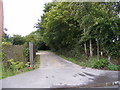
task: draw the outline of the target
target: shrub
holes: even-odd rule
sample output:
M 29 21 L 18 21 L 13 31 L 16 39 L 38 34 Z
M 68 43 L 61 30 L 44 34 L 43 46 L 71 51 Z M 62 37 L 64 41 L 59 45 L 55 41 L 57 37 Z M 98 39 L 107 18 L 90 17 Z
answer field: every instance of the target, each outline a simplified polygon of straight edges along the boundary
M 85 60 L 81 62 L 80 63 L 81 66 L 91 67 L 94 68 L 94 65 L 99 61 L 97 59 L 93 57 L 94 58 L 91 58 L 87 60 Z
M 94 63 L 93 67 L 96 68 L 101 69 L 107 66 L 108 64 L 108 60 L 104 59 L 100 59 L 100 60 Z
M 112 70 L 120 70 L 120 65 L 108 64 L 107 67 L 107 69 Z
M 13 44 L 10 42 L 2 42 L 2 47 L 7 46 L 11 46 Z
M 14 61 L 14 59 L 11 59 L 7 60 L 7 61 L 9 65 L 8 65 L 6 69 L 3 63 L 2 66 L 2 78 L 7 78 L 5 77 L 12 76 L 18 74 L 22 72 L 30 71 L 33 69 L 29 69 L 29 63 L 31 62 L 28 62 L 24 64 L 23 62 L 19 61 Z
M 11 60 L 6 60 L 8 61 L 10 66 L 9 65 L 9 69 L 10 69 L 14 72 L 24 68 L 24 67 L 28 67 L 29 66 L 29 62 L 28 61 L 25 65 L 23 62 L 18 61 L 14 61 L 14 59 L 9 59 Z

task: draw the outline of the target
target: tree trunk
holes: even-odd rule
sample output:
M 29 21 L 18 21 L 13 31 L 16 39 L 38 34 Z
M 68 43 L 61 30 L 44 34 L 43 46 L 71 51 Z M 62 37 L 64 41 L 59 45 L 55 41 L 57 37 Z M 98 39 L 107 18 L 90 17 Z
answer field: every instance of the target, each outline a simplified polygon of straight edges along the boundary
M 87 55 L 87 52 L 86 43 L 84 43 L 85 54 Z
M 111 61 L 111 56 L 108 55 L 108 60 L 109 64 L 113 64 Z
M 84 46 L 85 53 L 87 56 L 87 46 L 85 41 Z M 85 30 L 84 28 L 84 32 L 85 34 Z
M 92 57 L 93 56 L 92 47 L 92 42 L 90 38 L 90 56 Z
M 96 39 L 97 43 L 97 60 L 101 59 L 100 58 L 99 51 L 99 41 L 100 40 Z
M 103 56 L 103 52 L 101 50 L 101 56 Z

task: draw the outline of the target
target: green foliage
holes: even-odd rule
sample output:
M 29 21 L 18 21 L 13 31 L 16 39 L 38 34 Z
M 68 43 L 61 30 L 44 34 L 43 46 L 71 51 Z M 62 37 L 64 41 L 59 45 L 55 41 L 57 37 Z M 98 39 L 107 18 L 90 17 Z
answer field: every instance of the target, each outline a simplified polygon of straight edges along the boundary
M 59 3 L 57 6 L 50 9 L 50 12 L 46 12 L 44 15 L 46 17 L 43 17 L 43 22 L 45 23 L 40 23 L 41 24 L 39 31 L 40 29 L 41 36 L 43 36 L 43 39 L 48 46 L 51 46 L 49 47 L 53 50 L 51 51 L 55 51 L 63 47 L 65 47 L 71 43 L 73 43 L 71 42 L 75 39 L 73 38 L 76 37 L 76 33 L 80 33 L 76 31 L 78 30 L 75 31 L 77 32 L 74 32 L 70 29 L 75 29 L 74 24 L 79 24 L 75 21 L 74 20 L 69 14 L 71 13 L 67 10 L 69 10 L 66 6 L 69 4 L 67 3 Z M 37 24 L 39 25 L 39 23 Z
M 53 3 L 49 3 L 45 4 L 45 8 L 44 6 L 45 9 L 43 10 L 45 13 L 50 11 L 51 8 L 56 6 L 57 2 L 51 2 Z
M 3 48 L 2 50 L 2 61 L 5 61 L 5 57 L 6 57 L 5 53 L 3 52 Z
M 120 70 L 120 65 L 108 64 L 107 67 L 108 70 Z
M 19 61 L 16 62 L 12 59 L 11 59 L 7 61 L 11 64 L 9 64 L 10 66 L 9 67 L 13 72 L 17 71 L 22 68 L 23 68 L 23 62 L 19 62 Z
M 100 69 L 114 70 L 120 70 L 120 65 L 109 64 L 107 60 L 103 58 L 98 61 L 96 58 L 92 58 L 88 60 L 83 62 L 80 62 L 80 65 L 83 66 L 95 68 Z
M 94 66 L 98 61 L 95 57 L 93 58 L 91 58 L 87 60 L 80 62 L 81 67 L 82 66 L 91 67 L 93 68 Z
M 11 46 L 13 44 L 10 42 L 2 42 L 2 61 L 5 61 L 6 55 L 4 51 L 4 48 L 7 47 Z
M 94 40 L 98 39 L 100 43 L 100 45 L 106 54 L 111 56 L 118 57 L 120 56 L 119 49 L 118 49 L 120 45 L 118 44 L 119 42 L 120 28 L 119 28 L 120 20 L 115 12 L 118 5 L 118 3 L 102 3 L 104 2 L 98 3 L 82 3 L 74 2 L 76 3 L 70 2 L 60 2 L 55 5 L 52 3 L 47 4 L 46 3 L 44 12 L 45 12 L 36 26 L 38 29 L 42 39 L 51 49 L 52 51 L 56 51 L 67 47 L 72 47 L 71 50 L 73 50 L 78 53 L 79 53 L 75 48 L 78 47 L 83 48 L 83 44 L 89 42 L 89 40 L 91 40 L 94 47 L 92 48 L 96 48 L 96 41 Z M 76 56 L 74 57 L 79 57 L 76 53 Z M 77 46 L 74 48 L 74 47 L 77 43 Z M 89 46 L 87 44 L 87 50 Z M 95 51 L 97 49 L 94 49 L 94 53 Z M 108 45 L 109 42 L 109 47 Z
M 10 42 L 2 42 L 2 47 L 7 46 L 11 46 L 13 44 Z
M 29 43 L 26 42 L 24 45 L 23 54 L 25 58 L 25 61 L 29 61 Z
M 8 42 L 2 42 L 2 61 L 3 61 L 2 65 L 0 65 L 2 68 L 1 67 L 0 70 L 2 69 L 2 76 L 0 76 L 0 80 L 1 79 L 11 76 L 24 72 L 33 70 L 34 69 L 38 68 L 39 60 L 41 59 L 37 60 L 39 59 L 36 60 L 35 58 L 34 67 L 35 68 L 30 68 L 29 65 L 30 67 L 29 56 L 29 49 L 28 42 L 24 43 L 26 44 L 23 43 L 24 44 L 24 48 L 22 45 L 19 45 L 20 43 L 19 44 L 17 43 L 18 45 L 12 45 L 12 43 Z M 25 58 L 25 60 L 19 59 L 19 54 L 21 58 L 22 56 L 23 54 Z M 12 54 L 9 55 L 10 51 L 8 52 L 6 51 L 11 50 Z M 20 48 L 21 50 L 20 51 L 18 50 L 17 51 L 16 48 L 19 49 Z M 8 58 L 12 58 L 11 57 L 15 59 L 11 59 L 7 60 Z M 14 54 L 15 54 L 14 56 L 16 57 L 14 57 L 10 56 Z M 19 40 L 14 41 L 16 42 L 19 42 Z M 21 51 L 23 51 L 22 54 L 21 56 Z M 18 48 L 18 46 L 19 46 L 21 47 Z M 24 38 L 23 36 L 22 38 Z M 15 50 L 13 50 L 14 48 Z
M 11 76 L 24 72 L 31 71 L 31 70 L 39 68 L 40 64 L 40 56 L 38 56 L 40 55 L 36 56 L 33 68 L 31 68 L 29 67 L 30 63 L 30 62 L 23 63 L 23 62 L 18 61 L 14 61 L 14 59 L 7 60 L 7 61 L 9 64 L 9 65 L 6 69 L 2 63 L 1 67 L 3 68 L 1 68 L 0 69 L 2 69 L 2 76 L 0 79 L 1 79 Z
M 25 41 L 24 37 L 23 37 L 20 35 L 13 35 L 13 37 L 11 37 L 11 38 L 13 45 L 21 45 L 25 43 Z
M 27 42 L 31 42 L 35 44 L 37 44 L 38 38 L 38 37 L 37 33 L 33 32 L 31 33 L 25 37 L 25 38 Z
M 9 70 L 5 70 L 5 68 L 3 64 L 2 66 L 2 78 L 1 79 L 5 78 L 9 76 L 13 76 L 15 74 L 13 72 Z
M 40 56 L 38 55 L 37 54 L 34 60 L 33 70 L 34 69 L 35 69 L 39 68 L 40 64 Z
M 70 58 L 73 58 L 78 59 L 74 62 L 79 61 L 77 62 L 83 61 L 82 65 L 90 66 L 96 68 L 102 69 L 106 67 L 107 67 L 108 63 L 107 60 L 101 59 L 99 61 L 95 59 L 93 60 L 86 60 L 88 59 L 90 55 L 90 51 L 92 51 L 95 56 L 99 54 L 100 54 L 101 50 L 103 52 L 103 56 L 108 57 L 106 56 L 111 56 L 112 58 L 116 57 L 119 58 L 120 56 L 120 48 L 119 50 L 120 44 L 120 18 L 118 18 L 118 11 L 119 13 L 118 7 L 119 3 L 109 3 L 103 2 L 93 3 L 95 2 L 88 3 L 82 2 L 84 3 L 74 2 L 58 2 L 60 3 L 56 3 L 56 5 L 52 5 L 52 3 L 46 4 L 45 7 L 44 13 L 43 15 L 36 26 L 41 36 L 41 40 L 45 42 L 50 48 L 53 51 L 59 52 L 60 51 L 64 55 Z M 89 64 L 85 63 L 89 62 Z
M 26 36 L 25 37 L 26 43 L 32 42 L 38 51 L 39 50 L 45 50 L 49 49 L 49 48 L 44 41 L 43 42 L 39 31 L 38 29 L 37 31 L 35 31 Z
M 117 43 L 120 43 L 119 41 L 120 29 L 119 27 L 120 23 L 120 19 L 118 18 L 113 19 L 115 18 L 109 18 L 109 20 L 105 19 L 100 20 L 98 23 L 99 24 L 96 24 L 94 28 L 97 28 L 95 29 L 99 31 L 95 33 L 98 33 L 95 35 L 99 35 L 97 37 L 99 36 L 99 39 L 101 43 L 101 47 L 102 46 L 104 51 L 109 55 L 113 57 L 119 57 L 120 55 L 120 50 L 119 49 L 120 45 Z
M 72 62 L 81 66 L 94 68 L 99 69 L 113 70 L 118 70 L 116 71 L 120 70 L 120 65 L 109 64 L 107 60 L 104 58 L 103 58 L 98 61 L 96 58 L 96 57 L 91 58 L 87 60 L 81 61 L 82 60 L 78 60 L 75 58 L 71 58 L 64 55 L 62 55 L 58 53 L 55 54 L 57 54 L 61 57 L 67 60 Z M 84 56 L 84 58 L 85 58 L 85 57 Z
M 14 59 L 9 59 L 11 60 L 7 60 L 10 66 L 9 65 L 9 69 L 10 69 L 14 72 L 15 72 L 25 67 L 28 67 L 30 62 L 28 62 L 25 64 L 22 62 L 18 61 L 14 61 Z
M 102 69 L 108 65 L 108 60 L 104 59 L 101 59 L 95 63 L 94 64 L 93 68 L 95 68 Z
M 74 60 L 74 59 L 70 57 L 65 57 L 64 55 L 60 55 L 59 53 L 59 56 L 67 60 L 76 64 L 79 64 L 75 61 L 77 60 Z
M 7 60 L 9 66 L 5 67 L 3 63 L 2 68 L 2 78 L 6 78 L 6 77 L 15 75 L 22 72 L 29 71 L 29 69 L 27 69 L 29 66 L 30 62 L 24 63 L 20 61 L 14 61 L 14 59 L 9 59 L 11 60 Z
M 24 65 L 28 67 L 30 66 L 30 62 L 28 62 Z
M 0 64 L 0 79 L 2 79 L 2 64 Z
M 17 46 L 12 45 L 12 43 L 8 42 L 2 42 L 2 66 L 1 64 L 2 68 L 2 72 L 3 70 L 2 74 L 2 78 L 8 77 L 9 76 L 16 75 L 17 74 L 25 71 L 29 69 L 24 70 L 24 68 L 25 68 L 29 67 L 28 63 L 29 64 L 26 60 L 22 60 L 22 58 L 21 59 L 19 58 L 22 57 L 22 54 L 23 56 L 22 52 L 23 54 L 22 50 L 19 51 L 19 50 L 13 50 L 17 48 L 17 49 L 21 48 L 20 49 L 24 48 L 22 47 L 24 46 L 21 46 L 18 48 L 19 47 Z M 12 59 L 8 60 L 8 58 L 12 58 L 11 57 L 15 59 Z M 14 55 L 14 57 L 10 56 L 13 55 Z M 18 56 L 20 55 L 20 57 Z M 10 50 L 12 51 L 9 51 Z

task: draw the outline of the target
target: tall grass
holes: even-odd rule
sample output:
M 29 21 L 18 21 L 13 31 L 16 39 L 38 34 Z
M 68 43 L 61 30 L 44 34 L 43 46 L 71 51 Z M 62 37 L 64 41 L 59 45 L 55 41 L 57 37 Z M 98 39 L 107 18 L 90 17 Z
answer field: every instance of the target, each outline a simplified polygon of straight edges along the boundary
M 62 54 L 55 53 L 61 57 L 67 60 L 72 62 L 81 66 L 84 66 L 84 67 L 91 67 L 91 68 L 95 68 L 95 69 L 103 69 L 103 70 L 115 70 L 115 71 L 118 71 L 119 70 L 120 71 L 120 65 L 115 65 L 115 64 L 109 64 L 108 60 L 106 58 L 102 58 L 100 60 L 95 59 L 98 57 L 92 57 L 85 60 L 85 59 L 82 60 L 82 57 L 81 60 L 75 58 L 75 57 L 67 57 L 68 56 L 62 55 Z M 83 58 L 84 58 L 84 57 Z

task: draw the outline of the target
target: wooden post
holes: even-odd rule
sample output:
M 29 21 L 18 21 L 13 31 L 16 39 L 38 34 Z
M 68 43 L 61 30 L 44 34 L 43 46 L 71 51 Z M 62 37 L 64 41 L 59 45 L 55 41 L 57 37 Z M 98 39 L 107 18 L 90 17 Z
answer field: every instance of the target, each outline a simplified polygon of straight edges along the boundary
M 29 42 L 29 49 L 30 61 L 30 67 L 33 67 L 33 57 L 34 59 L 33 54 L 33 43 Z
M 2 76 L 2 46 L 1 42 L 2 44 L 2 40 L 3 28 L 4 28 L 3 25 L 4 27 L 3 23 L 4 19 L 3 14 L 3 4 L 2 0 L 0 0 L 0 79 Z M 2 90 L 2 81 L 0 81 L 0 89 Z
M 0 0 L 0 41 L 2 39 L 3 29 L 4 29 L 3 26 L 4 26 L 3 23 L 4 19 L 3 12 L 3 4 L 2 0 Z

